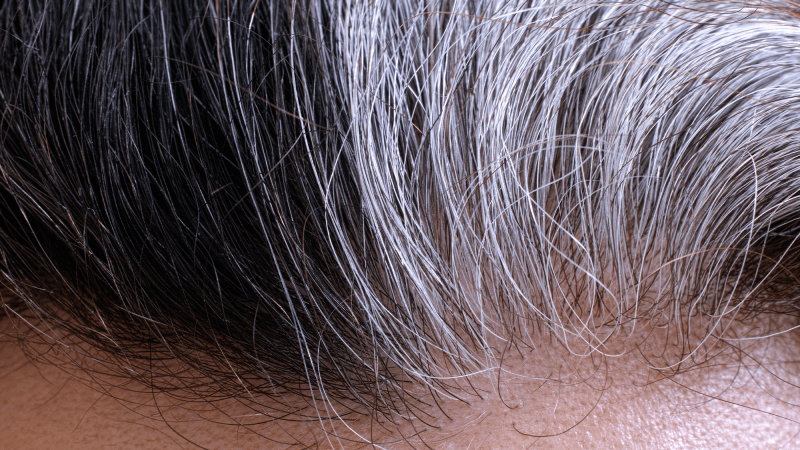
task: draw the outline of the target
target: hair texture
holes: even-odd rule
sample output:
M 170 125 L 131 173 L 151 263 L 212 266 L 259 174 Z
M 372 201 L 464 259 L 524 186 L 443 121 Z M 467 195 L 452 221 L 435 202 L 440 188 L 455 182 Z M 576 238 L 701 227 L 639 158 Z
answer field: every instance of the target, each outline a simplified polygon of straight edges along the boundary
M 10 0 L 0 5 L 0 262 L 6 315 L 22 319 L 57 345 L 90 344 L 106 367 L 160 388 L 203 397 L 298 394 L 331 407 L 319 415 L 339 415 L 344 411 L 408 412 L 415 402 L 403 394 L 409 382 L 440 395 L 453 388 L 453 378 L 498 366 L 496 346 L 535 346 L 539 335 L 582 344 L 573 351 L 599 352 L 608 335 L 643 321 L 668 319 L 685 350 L 669 365 L 691 360 L 698 347 L 689 337 L 713 338 L 733 319 L 763 312 L 797 315 L 800 257 L 800 5 L 790 1 L 733 2 L 656 0 L 577 2 L 469 0 L 178 1 Z

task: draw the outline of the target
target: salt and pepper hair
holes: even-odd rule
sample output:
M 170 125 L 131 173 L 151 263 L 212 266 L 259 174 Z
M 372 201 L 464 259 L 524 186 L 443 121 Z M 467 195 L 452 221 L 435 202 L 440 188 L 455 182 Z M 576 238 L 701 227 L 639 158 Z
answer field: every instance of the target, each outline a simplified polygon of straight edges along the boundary
M 498 366 L 496 345 L 533 346 L 544 336 L 598 350 L 608 334 L 639 322 L 666 317 L 678 336 L 714 336 L 734 318 L 765 312 L 797 316 L 800 216 L 800 5 L 789 1 L 731 2 L 413 1 L 40 1 L 12 0 L 0 5 L 0 262 L 6 315 L 63 345 L 92 344 L 105 366 L 161 389 L 217 398 L 295 393 L 330 407 L 314 414 L 340 415 L 344 404 L 356 411 L 406 412 L 413 402 L 402 395 L 410 383 L 446 396 L 450 378 Z M 676 362 L 692 359 L 690 344 Z

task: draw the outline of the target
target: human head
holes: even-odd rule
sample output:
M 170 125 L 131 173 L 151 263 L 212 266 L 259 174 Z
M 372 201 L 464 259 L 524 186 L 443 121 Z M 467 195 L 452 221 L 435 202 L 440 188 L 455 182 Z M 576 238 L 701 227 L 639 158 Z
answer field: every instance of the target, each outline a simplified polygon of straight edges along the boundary
M 89 344 L 105 368 L 162 391 L 180 390 L 185 396 L 242 398 L 277 416 L 334 417 L 350 414 L 416 416 L 427 407 L 404 393 L 422 387 L 436 400 L 470 388 L 469 375 L 493 370 L 499 378 L 508 350 L 521 354 L 552 338 L 577 356 L 615 354 L 608 346 L 622 337 L 627 349 L 644 345 L 636 330 L 664 330 L 669 349 L 650 365 L 668 375 L 708 359 L 744 318 L 771 316 L 760 335 L 783 332 L 796 314 L 797 235 L 796 14 L 791 4 L 552 3 L 452 2 L 335 2 L 171 3 L 153 2 L 10 2 L 2 8 L 4 69 L 0 83 L 3 104 L 1 171 L 3 276 L 18 300 L 5 304 L 9 316 L 36 319 L 34 326 L 57 345 Z M 266 401 L 288 395 L 304 401 L 290 404 Z

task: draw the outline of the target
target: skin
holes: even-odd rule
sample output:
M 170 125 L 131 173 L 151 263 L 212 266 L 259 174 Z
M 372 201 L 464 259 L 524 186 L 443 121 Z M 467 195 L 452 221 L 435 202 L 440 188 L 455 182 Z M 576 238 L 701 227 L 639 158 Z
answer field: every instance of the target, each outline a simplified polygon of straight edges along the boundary
M 474 375 L 470 381 L 483 398 L 462 391 L 465 401 L 441 401 L 450 418 L 435 410 L 424 422 L 400 422 L 396 427 L 364 419 L 347 422 L 352 432 L 341 422 L 273 422 L 245 427 L 230 424 L 232 416 L 244 422 L 264 417 L 231 402 L 220 404 L 223 414 L 202 403 L 177 403 L 162 394 L 130 392 L 135 386 L 118 386 L 100 378 L 90 379 L 82 372 L 31 362 L 17 345 L 7 342 L 0 347 L 0 434 L 8 449 L 196 449 L 189 441 L 205 448 L 370 448 L 356 442 L 355 432 L 372 437 L 385 448 L 424 448 L 423 442 L 433 449 L 568 448 L 694 448 L 706 449 L 725 448 L 794 448 L 800 444 L 800 406 L 790 403 L 798 397 L 798 332 L 788 332 L 773 338 L 742 341 L 709 347 L 706 360 L 681 371 L 655 370 L 651 366 L 670 361 L 668 340 L 652 328 L 640 339 L 630 334 L 608 340 L 602 351 L 610 356 L 581 357 L 543 338 L 539 348 L 506 353 L 499 384 L 495 374 Z M 762 328 L 749 324 L 738 324 L 734 334 L 745 337 Z M 343 439 L 326 438 L 322 426 L 337 433 Z M 419 398 L 431 400 L 421 392 L 411 392 Z M 400 436 L 410 437 L 406 442 L 396 442 Z

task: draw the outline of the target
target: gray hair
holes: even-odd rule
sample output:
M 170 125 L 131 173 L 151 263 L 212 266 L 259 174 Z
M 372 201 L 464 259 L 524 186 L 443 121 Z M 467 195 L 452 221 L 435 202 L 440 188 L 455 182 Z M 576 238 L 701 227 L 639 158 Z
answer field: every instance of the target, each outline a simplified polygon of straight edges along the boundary
M 665 317 L 686 349 L 664 368 L 691 361 L 703 341 L 718 338 L 732 321 L 761 313 L 797 316 L 800 220 L 800 16 L 794 2 L 688 2 L 406 1 L 321 1 L 227 3 L 197 2 L 8 2 L 1 7 L 3 68 L 0 77 L 0 255 L 3 283 L 16 294 L 3 300 L 8 316 L 21 318 L 58 343 L 74 345 L 49 329 L 57 326 L 102 351 L 106 366 L 166 390 L 175 386 L 207 396 L 192 380 L 212 379 L 216 395 L 299 393 L 331 406 L 319 415 L 339 415 L 338 403 L 374 411 L 404 412 L 414 402 L 400 395 L 410 381 L 446 396 L 457 378 L 503 365 L 495 346 L 534 346 L 546 334 L 580 353 L 600 352 L 607 337 Z M 179 360 L 193 370 L 177 373 L 156 361 Z

